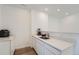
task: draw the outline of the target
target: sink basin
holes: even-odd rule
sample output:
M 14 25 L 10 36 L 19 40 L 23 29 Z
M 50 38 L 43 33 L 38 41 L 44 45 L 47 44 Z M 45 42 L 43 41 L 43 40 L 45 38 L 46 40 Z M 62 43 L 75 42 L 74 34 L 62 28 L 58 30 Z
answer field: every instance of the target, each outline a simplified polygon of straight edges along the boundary
M 50 38 L 44 37 L 39 37 L 42 39 L 48 39 Z

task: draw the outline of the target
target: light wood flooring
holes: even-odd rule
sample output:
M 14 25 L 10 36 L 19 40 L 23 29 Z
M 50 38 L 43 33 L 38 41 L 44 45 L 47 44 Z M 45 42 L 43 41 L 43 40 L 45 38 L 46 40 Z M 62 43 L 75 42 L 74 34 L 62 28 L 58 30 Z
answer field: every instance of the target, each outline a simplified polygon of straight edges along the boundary
M 29 47 L 24 47 L 26 48 L 16 49 L 14 55 L 37 55 L 37 54 L 34 49 Z

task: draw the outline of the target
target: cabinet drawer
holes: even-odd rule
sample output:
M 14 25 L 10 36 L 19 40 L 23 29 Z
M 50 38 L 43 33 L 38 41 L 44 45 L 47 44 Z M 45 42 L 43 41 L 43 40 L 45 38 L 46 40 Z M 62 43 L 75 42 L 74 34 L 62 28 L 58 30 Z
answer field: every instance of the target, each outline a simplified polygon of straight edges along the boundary
M 44 48 L 53 54 L 58 55 L 62 54 L 61 53 L 61 51 L 57 49 L 52 46 L 51 46 L 44 42 L 40 40 L 39 39 L 39 43 L 44 47 L 46 47 Z

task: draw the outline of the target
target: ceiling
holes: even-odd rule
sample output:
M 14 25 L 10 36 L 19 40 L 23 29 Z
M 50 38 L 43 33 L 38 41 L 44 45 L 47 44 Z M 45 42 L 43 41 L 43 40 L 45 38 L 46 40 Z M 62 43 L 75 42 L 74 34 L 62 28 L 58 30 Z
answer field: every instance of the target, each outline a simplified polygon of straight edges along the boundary
M 78 13 L 79 13 L 79 4 L 26 4 L 28 5 L 24 5 L 30 8 L 35 10 L 47 12 L 49 15 L 57 18 L 63 18 L 67 16 L 72 15 Z M 45 8 L 48 8 L 48 11 L 45 11 Z M 59 10 L 59 11 L 56 10 L 60 9 Z

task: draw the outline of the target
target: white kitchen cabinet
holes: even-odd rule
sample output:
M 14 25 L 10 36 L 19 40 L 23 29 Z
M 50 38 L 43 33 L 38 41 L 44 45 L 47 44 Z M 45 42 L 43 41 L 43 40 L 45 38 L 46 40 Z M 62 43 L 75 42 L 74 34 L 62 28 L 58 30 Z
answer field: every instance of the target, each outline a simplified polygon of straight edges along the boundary
M 39 40 L 35 38 L 33 38 L 33 43 L 34 41 L 33 46 L 38 55 L 56 55 L 52 52 L 51 52 L 50 48 L 44 43 Z
M 38 46 L 39 44 L 39 48 L 38 49 L 40 53 L 37 54 L 44 55 L 52 55 L 53 53 L 46 47 L 44 46 L 46 45 L 41 44 L 43 43 L 39 41 Z
M 9 54 L 13 55 L 15 50 L 15 42 L 14 37 L 9 38 L 11 39 L 10 44 L 11 50 L 10 48 L 11 53 Z
M 47 43 L 43 41 L 43 38 L 41 41 L 41 38 L 33 37 L 32 37 L 34 44 L 33 42 L 33 46 L 38 55 L 68 55 L 73 53 L 72 50 L 72 46 L 64 49 L 65 50 L 62 50 L 54 46 Z M 59 43 L 58 42 L 58 44 L 59 44 Z
M 40 55 L 55 55 L 55 53 L 54 52 L 56 51 L 53 52 L 52 53 L 53 49 L 52 50 L 51 52 L 50 47 L 50 46 L 39 40 L 35 41 L 37 42 L 39 46 L 37 46 L 37 48 L 40 52 Z M 38 47 L 39 47 L 39 48 L 38 49 Z M 39 53 L 38 52 L 38 54 L 39 54 Z
M 33 37 L 32 38 L 32 42 L 33 44 L 32 45 L 36 52 L 36 53 L 40 55 L 41 53 L 42 55 L 41 50 L 42 52 L 41 48 L 42 50 L 41 45 L 36 41 L 38 40 Z
M 32 46 L 36 51 L 36 40 L 33 36 L 32 39 Z
M 0 55 L 10 55 L 10 41 L 0 41 Z
M 12 55 L 13 54 L 15 49 L 14 50 L 14 45 L 13 41 L 14 41 L 13 37 L 9 37 L 7 38 L 0 38 L 0 55 Z

